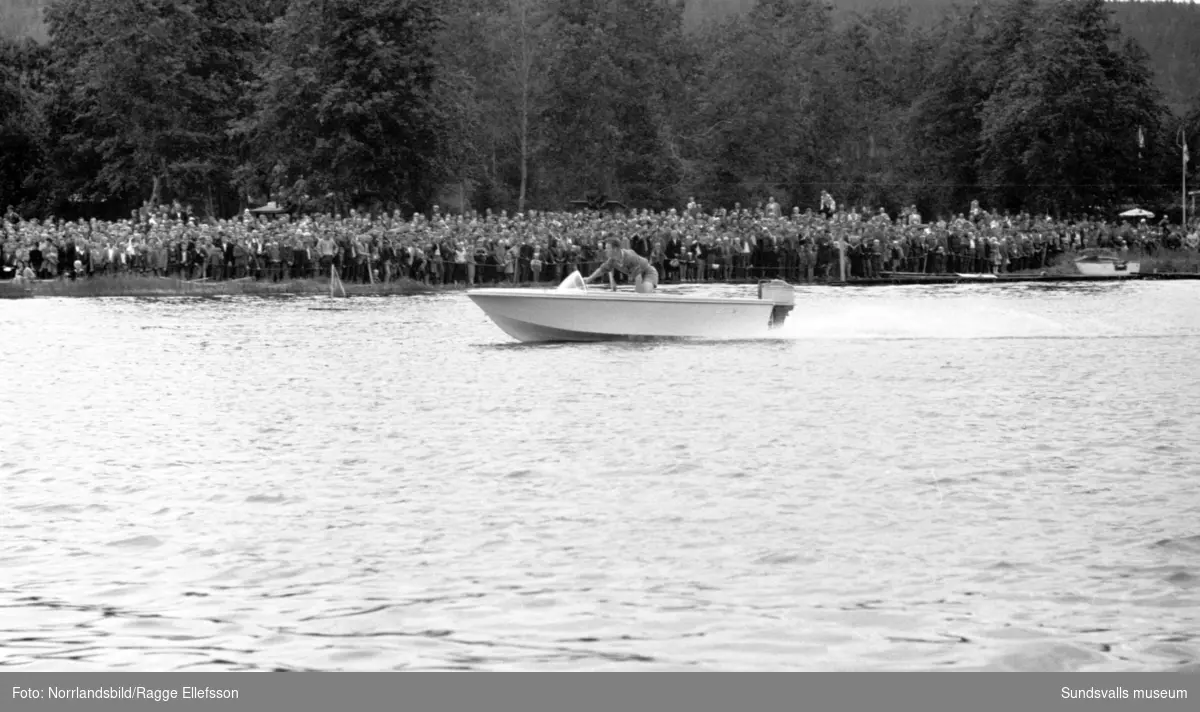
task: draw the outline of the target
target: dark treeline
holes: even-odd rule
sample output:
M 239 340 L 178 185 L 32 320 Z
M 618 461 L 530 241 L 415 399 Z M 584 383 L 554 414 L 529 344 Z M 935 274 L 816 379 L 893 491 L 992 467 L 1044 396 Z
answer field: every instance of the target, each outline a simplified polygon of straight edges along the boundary
M 1182 111 L 1193 96 L 1200 67 L 1200 42 L 1195 41 L 1200 34 L 1200 9 L 1194 6 L 1194 0 L 1139 0 L 1132 2 L 1106 2 L 1121 30 L 1139 42 L 1149 55 L 1158 84 L 1166 95 L 1169 104 L 1175 111 Z M 845 18 L 881 7 L 904 7 L 911 22 L 918 27 L 933 27 L 943 20 L 954 0 L 832 0 L 837 17 Z M 709 20 L 724 18 L 732 14 L 748 12 L 757 0 L 688 0 L 685 13 L 685 27 L 694 28 Z
M 1200 139 L 1200 98 L 1172 102 L 1162 86 L 1174 69 L 1157 65 L 1101 0 L 987 0 L 959 6 L 887 6 L 846 13 L 814 0 L 750 0 L 713 6 L 654 0 L 58 0 L 45 11 L 46 40 L 0 43 L 0 202 L 29 217 L 122 217 L 141 204 L 180 201 L 201 214 L 225 216 L 270 199 L 298 209 L 343 212 L 352 207 L 424 211 L 450 194 L 449 207 L 558 210 L 575 198 L 604 195 L 640 208 L 677 207 L 693 195 L 706 205 L 754 204 L 772 195 L 783 204 L 816 207 L 823 189 L 843 204 L 882 206 L 895 213 L 912 204 L 928 217 L 960 213 L 975 198 L 994 209 L 1072 215 L 1136 203 L 1159 209 L 1178 199 L 1181 156 L 1177 130 Z M 1193 27 L 1200 10 L 1173 5 L 1179 28 Z

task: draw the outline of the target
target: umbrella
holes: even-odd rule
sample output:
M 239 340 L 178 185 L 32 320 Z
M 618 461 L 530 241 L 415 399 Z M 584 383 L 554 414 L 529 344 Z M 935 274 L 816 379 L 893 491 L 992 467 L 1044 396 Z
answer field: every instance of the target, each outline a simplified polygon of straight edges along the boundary
M 1136 208 L 1120 213 L 1120 217 L 1137 217 L 1152 218 L 1154 217 L 1154 213 L 1140 208 Z

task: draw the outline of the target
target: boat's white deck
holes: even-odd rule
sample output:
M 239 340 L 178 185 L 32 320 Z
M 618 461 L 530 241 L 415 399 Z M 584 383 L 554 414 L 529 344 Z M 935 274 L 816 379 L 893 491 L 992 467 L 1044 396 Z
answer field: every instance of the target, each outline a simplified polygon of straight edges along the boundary
M 541 299 L 569 300 L 639 302 L 658 302 L 700 304 L 760 304 L 764 301 L 756 298 L 737 298 L 699 297 L 686 295 L 666 294 L 659 292 L 644 294 L 640 293 L 605 290 L 599 289 L 586 292 L 548 289 L 516 288 L 485 288 L 468 290 L 466 295 L 471 296 L 511 298 L 524 298 L 535 297 Z

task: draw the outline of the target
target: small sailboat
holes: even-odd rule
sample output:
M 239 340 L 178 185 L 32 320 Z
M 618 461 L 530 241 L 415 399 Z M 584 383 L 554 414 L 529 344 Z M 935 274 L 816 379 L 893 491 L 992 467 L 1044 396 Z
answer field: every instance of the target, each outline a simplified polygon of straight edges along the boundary
M 336 265 L 330 265 L 330 299 L 338 298 L 339 290 L 341 298 L 348 298 L 348 295 L 340 278 L 337 273 Z M 309 310 L 333 311 L 348 311 L 348 309 L 339 307 L 310 307 Z
M 336 266 L 331 264 L 330 270 L 330 297 L 334 299 L 337 295 L 337 291 L 340 291 L 343 298 L 348 296 L 341 280 L 337 273 L 337 269 Z

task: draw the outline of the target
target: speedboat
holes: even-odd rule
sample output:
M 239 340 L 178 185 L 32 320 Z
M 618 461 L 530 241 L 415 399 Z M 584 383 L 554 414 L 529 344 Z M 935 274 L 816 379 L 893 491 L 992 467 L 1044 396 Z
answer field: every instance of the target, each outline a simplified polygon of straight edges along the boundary
M 1115 254 L 1108 252 L 1097 252 L 1075 259 L 1075 265 L 1081 274 L 1087 276 L 1122 276 L 1139 273 L 1140 267 L 1140 262 L 1128 262 L 1121 259 Z
M 555 289 L 495 288 L 467 290 L 468 297 L 505 333 L 521 342 L 580 342 L 667 339 L 734 339 L 759 338 L 781 325 L 794 306 L 794 288 L 781 280 L 759 281 L 757 298 L 723 298 L 625 291 L 590 290 L 577 270 Z

